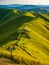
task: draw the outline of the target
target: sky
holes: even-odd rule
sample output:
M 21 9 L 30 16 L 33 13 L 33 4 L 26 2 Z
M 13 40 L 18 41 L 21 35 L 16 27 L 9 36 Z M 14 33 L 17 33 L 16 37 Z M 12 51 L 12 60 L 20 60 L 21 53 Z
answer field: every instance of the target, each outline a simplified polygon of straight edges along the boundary
M 3 4 L 1 5 L 8 4 L 28 4 L 35 5 L 33 4 L 40 5 L 49 5 L 49 0 L 0 0 L 0 5 Z

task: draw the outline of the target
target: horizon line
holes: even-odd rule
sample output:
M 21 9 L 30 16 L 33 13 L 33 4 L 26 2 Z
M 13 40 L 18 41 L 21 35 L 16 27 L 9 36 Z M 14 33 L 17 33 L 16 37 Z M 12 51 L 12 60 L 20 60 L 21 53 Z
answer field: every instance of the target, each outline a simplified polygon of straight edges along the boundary
M 0 4 L 1 5 L 38 5 L 45 6 L 49 6 L 49 5 L 45 4 L 14 4 L 10 3 L 12 4 Z

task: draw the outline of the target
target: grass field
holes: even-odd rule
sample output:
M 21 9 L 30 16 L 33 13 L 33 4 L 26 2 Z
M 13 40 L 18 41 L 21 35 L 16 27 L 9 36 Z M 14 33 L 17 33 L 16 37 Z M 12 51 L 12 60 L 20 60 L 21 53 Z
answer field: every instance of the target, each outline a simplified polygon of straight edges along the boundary
M 2 65 L 5 63 L 3 62 L 5 59 L 6 65 L 49 65 L 49 21 L 48 23 L 49 19 L 49 15 L 41 13 L 29 12 L 25 11 L 27 12 L 21 12 L 17 10 L 13 9 L 14 10 L 10 9 L 12 10 L 8 9 L 10 10 L 6 9 L 0 9 L 0 55 L 1 59 L 0 57 L 1 61 L 0 59 L 1 64 L 0 65 Z M 9 51 L 5 48 L 9 48 L 8 47 L 12 48 L 15 47 L 15 48 L 12 52 L 12 58 L 13 58 L 11 62 L 11 60 L 8 60 L 11 58 L 11 54 L 10 51 Z M 14 63 L 12 63 L 13 60 Z M 35 14 L 37 15 L 34 15 Z

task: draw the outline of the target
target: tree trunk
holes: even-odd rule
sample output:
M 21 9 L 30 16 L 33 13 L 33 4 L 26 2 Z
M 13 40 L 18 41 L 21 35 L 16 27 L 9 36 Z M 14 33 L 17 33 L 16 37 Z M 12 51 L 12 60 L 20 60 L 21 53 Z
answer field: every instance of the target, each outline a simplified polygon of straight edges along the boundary
M 11 50 L 11 61 L 13 59 L 12 52 Z

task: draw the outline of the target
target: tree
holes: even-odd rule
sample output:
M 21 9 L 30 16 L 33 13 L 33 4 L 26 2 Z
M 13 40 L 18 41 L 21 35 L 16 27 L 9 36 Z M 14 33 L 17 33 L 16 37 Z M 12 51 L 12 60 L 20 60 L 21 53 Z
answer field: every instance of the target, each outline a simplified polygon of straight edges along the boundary
M 10 46 L 5 49 L 10 52 L 11 58 L 12 60 L 13 58 L 12 53 L 14 49 L 15 51 L 15 47 L 13 47 L 15 46 L 11 47 Z

